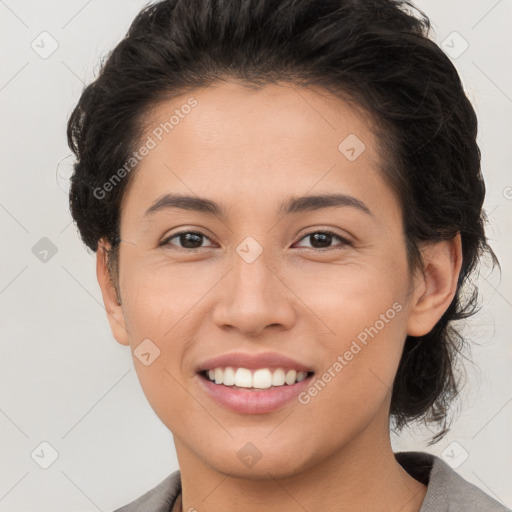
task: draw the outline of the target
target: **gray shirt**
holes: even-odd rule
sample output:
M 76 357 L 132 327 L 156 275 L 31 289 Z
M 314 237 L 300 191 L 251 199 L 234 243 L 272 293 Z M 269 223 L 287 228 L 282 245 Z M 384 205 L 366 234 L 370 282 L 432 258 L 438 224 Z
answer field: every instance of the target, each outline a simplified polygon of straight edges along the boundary
M 512 512 L 509 508 L 492 498 L 477 487 L 464 479 L 446 463 L 438 457 L 424 452 L 397 452 L 395 457 L 405 470 L 413 477 L 428 486 L 425 497 L 419 512 Z M 180 471 L 178 469 L 167 477 L 155 487 L 134 501 L 114 511 L 115 512 L 170 512 L 181 489 Z

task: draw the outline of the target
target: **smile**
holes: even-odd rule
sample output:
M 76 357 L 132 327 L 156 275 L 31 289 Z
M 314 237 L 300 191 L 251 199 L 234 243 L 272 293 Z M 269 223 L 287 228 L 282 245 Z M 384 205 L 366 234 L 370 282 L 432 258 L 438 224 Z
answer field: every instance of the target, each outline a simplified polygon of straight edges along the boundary
M 253 370 L 241 367 L 237 368 L 227 366 L 226 368 L 217 367 L 203 372 L 203 375 L 215 384 L 229 387 L 259 390 L 285 386 L 289 386 L 302 381 L 308 377 L 312 372 L 299 371 L 292 369 L 277 368 L 272 370 L 271 368 L 261 368 Z
M 279 368 L 272 370 L 268 368 L 259 368 L 252 371 L 246 368 L 227 367 L 223 368 L 217 367 L 196 374 L 201 388 L 208 398 L 221 407 L 242 414 L 262 414 L 274 412 L 292 403 L 299 404 L 298 395 L 303 392 L 310 386 L 314 372 L 308 372 Z

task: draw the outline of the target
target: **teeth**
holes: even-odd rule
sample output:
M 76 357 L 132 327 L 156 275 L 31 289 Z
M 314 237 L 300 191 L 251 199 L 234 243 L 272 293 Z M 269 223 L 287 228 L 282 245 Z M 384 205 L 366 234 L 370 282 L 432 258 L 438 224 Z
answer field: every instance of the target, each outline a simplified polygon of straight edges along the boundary
M 252 371 L 246 368 L 239 368 L 228 367 L 224 368 L 216 368 L 207 370 L 207 374 L 210 381 L 227 386 L 235 386 L 243 388 L 268 389 L 273 386 L 275 387 L 294 384 L 303 380 L 307 377 L 307 372 L 302 371 L 290 370 L 286 371 L 282 368 L 278 368 L 273 371 L 267 368 L 263 368 Z
M 245 368 L 237 368 L 235 375 L 235 385 L 238 387 L 242 387 L 247 388 L 252 387 L 252 376 L 251 371 Z M 222 373 L 222 369 L 218 369 L 221 371 Z
M 299 382 L 303 380 L 307 377 L 307 372 L 299 372 L 298 371 L 296 379 L 298 383 Z
M 235 384 L 235 372 L 233 368 L 232 367 L 228 367 L 224 369 L 223 382 L 223 384 L 227 386 L 231 386 Z
M 295 383 L 297 374 L 298 373 L 294 370 L 289 370 L 286 374 L 285 380 L 286 384 L 290 385 Z
M 272 375 L 272 385 L 275 386 L 281 386 L 285 384 L 285 373 L 283 369 L 279 368 L 279 369 L 275 370 Z
M 270 388 L 272 384 L 272 373 L 267 369 L 257 369 L 252 377 L 252 387 L 262 389 Z

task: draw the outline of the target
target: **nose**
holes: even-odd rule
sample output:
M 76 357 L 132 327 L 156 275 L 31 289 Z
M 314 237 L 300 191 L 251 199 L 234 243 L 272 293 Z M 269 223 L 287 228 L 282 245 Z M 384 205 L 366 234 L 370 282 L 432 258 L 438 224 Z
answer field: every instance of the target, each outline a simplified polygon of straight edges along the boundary
M 294 305 L 294 295 L 279 272 L 279 266 L 270 265 L 262 253 L 255 261 L 247 262 L 236 254 L 233 268 L 223 280 L 222 291 L 214 307 L 212 316 L 216 325 L 223 329 L 236 329 L 246 337 L 258 337 L 269 327 L 282 330 L 290 329 L 295 321 L 296 315 L 296 309 Z

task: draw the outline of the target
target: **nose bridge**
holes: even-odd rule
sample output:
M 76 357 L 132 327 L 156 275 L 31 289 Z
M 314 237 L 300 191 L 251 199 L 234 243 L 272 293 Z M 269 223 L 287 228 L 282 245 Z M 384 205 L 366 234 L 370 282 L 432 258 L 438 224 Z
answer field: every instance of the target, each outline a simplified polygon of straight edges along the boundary
M 259 300 L 265 298 L 269 295 L 270 288 L 274 288 L 272 280 L 276 280 L 271 269 L 270 269 L 273 250 L 268 236 L 264 242 L 260 236 L 260 243 L 252 236 L 248 236 L 236 247 L 233 264 L 234 266 L 232 275 L 234 290 L 234 294 L 241 295 L 241 298 L 249 297 L 252 300 Z

